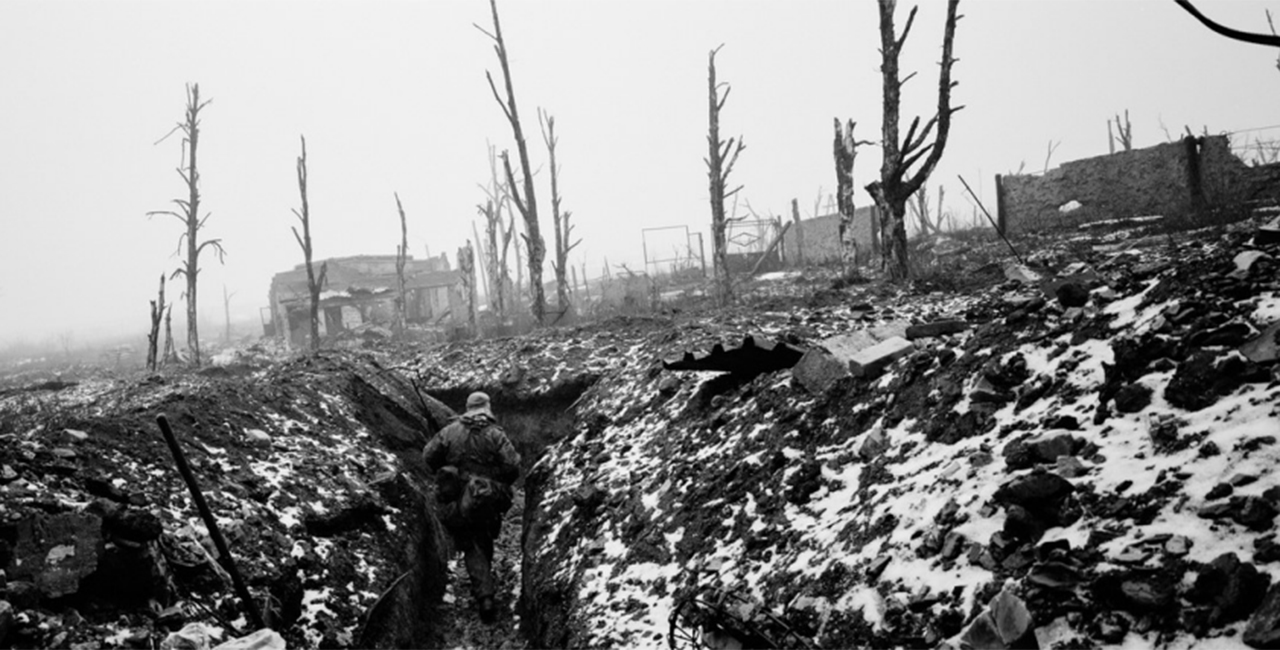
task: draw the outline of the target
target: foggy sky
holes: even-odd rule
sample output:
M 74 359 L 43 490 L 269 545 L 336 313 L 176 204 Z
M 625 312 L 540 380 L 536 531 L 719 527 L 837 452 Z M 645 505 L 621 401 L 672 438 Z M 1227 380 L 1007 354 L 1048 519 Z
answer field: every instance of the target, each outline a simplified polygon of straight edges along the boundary
M 468 240 L 489 171 L 485 141 L 514 150 L 511 133 L 485 82 L 485 70 L 501 75 L 490 42 L 471 23 L 491 28 L 487 2 L 57 2 L 9 0 L 0 4 L 0 346 L 72 332 L 78 341 L 135 331 L 142 342 L 157 279 L 181 264 L 174 253 L 182 227 L 173 217 L 146 217 L 186 191 L 178 175 L 180 136 L 156 144 L 183 116 L 185 83 L 197 81 L 211 103 L 203 113 L 199 166 L 209 237 L 222 239 L 228 253 L 224 266 L 208 253 L 201 259 L 201 318 L 221 323 L 223 285 L 231 292 L 234 319 L 258 318 L 272 275 L 303 261 L 290 230 L 299 201 L 294 168 L 300 134 L 307 136 L 315 255 L 394 254 L 400 236 L 393 191 L 405 202 L 412 255 L 455 251 Z M 881 123 L 878 36 L 875 4 L 869 1 L 506 0 L 499 3 L 519 105 L 535 167 L 545 237 L 551 250 L 550 187 L 535 110 L 542 106 L 556 117 L 564 208 L 572 211 L 582 243 L 572 261 L 597 277 L 604 261 L 642 268 L 640 229 L 674 224 L 708 232 L 706 169 L 707 52 L 719 44 L 718 77 L 733 87 L 722 117 L 722 136 L 743 135 L 747 144 L 730 181 L 745 185 L 738 211 L 787 215 L 794 197 L 807 217 L 819 192 L 833 191 L 832 117 L 855 119 L 859 138 L 875 140 Z M 1128 108 L 1137 147 L 1153 145 L 1190 128 L 1218 133 L 1280 124 L 1280 77 L 1273 50 L 1222 39 L 1206 30 L 1170 1 L 964 0 L 956 36 L 953 104 L 963 104 L 930 187 L 945 184 L 948 207 L 968 217 L 972 209 L 955 177 L 961 173 L 992 203 L 994 173 L 1042 169 L 1048 142 L 1060 141 L 1051 164 L 1107 152 L 1106 119 Z M 903 70 L 920 72 L 906 87 L 902 122 L 934 110 L 944 2 L 924 2 L 903 55 Z M 1266 32 L 1264 9 L 1280 10 L 1280 2 L 1202 2 L 1209 15 L 1236 27 Z M 878 174 L 878 151 L 867 146 L 856 161 L 855 184 L 859 189 Z M 180 287 L 173 285 L 175 332 L 181 331 Z M 1272 130 L 1239 134 L 1236 138 L 1280 139 Z

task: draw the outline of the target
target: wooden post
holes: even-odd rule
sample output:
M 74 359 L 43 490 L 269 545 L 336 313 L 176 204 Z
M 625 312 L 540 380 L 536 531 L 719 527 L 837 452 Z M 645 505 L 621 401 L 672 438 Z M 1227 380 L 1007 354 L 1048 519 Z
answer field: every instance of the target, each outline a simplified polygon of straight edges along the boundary
M 1199 140 L 1189 135 L 1183 139 L 1186 158 L 1187 183 L 1192 210 L 1198 212 L 1205 208 L 1206 202 L 1202 184 Z
M 804 241 L 800 215 L 798 211 L 798 200 L 793 197 L 792 204 L 793 222 L 795 230 L 796 254 L 796 266 L 804 266 Z
M 998 233 L 1003 236 L 1007 234 L 1009 216 L 1007 210 L 1007 206 L 1003 181 L 1003 176 L 1000 174 L 995 174 L 997 220 L 996 225 Z
M 754 277 L 770 254 L 779 246 L 791 224 L 787 223 L 781 229 L 777 236 L 775 237 L 755 264 L 748 275 L 748 277 Z

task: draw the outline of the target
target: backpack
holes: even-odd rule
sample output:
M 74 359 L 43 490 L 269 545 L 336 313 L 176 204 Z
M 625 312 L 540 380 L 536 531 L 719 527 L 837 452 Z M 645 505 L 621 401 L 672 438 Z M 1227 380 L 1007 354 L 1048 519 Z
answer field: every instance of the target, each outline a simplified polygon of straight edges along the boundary
M 471 522 L 479 522 L 499 520 L 512 505 L 512 496 L 508 487 L 501 483 L 480 475 L 472 474 L 467 478 L 459 504 L 459 513 L 464 520 Z

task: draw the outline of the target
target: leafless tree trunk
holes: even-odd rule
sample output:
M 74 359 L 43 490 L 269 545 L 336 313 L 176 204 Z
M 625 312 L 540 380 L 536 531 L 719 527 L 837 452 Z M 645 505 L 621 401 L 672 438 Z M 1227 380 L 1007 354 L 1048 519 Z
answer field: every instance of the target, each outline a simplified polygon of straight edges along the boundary
M 512 215 L 510 227 L 503 224 L 503 212 L 510 213 L 509 202 L 509 191 L 499 176 L 497 169 L 497 157 L 495 149 L 491 144 L 488 148 L 491 174 L 489 186 L 481 186 L 488 200 L 483 204 L 477 205 L 477 209 L 485 218 L 486 227 L 485 236 L 485 243 L 481 248 L 486 250 L 484 257 L 489 285 L 489 303 L 499 322 L 505 322 L 510 294 L 511 282 L 508 266 L 508 255 L 514 231 L 514 219 Z
M 1117 141 L 1121 146 L 1121 150 L 1126 151 L 1132 150 L 1132 130 L 1127 109 L 1126 108 L 1123 121 L 1117 113 L 1114 119 L 1115 129 L 1117 133 L 1113 136 L 1112 119 L 1108 120 L 1109 147 L 1112 154 L 1116 153 L 1116 147 Z
M 528 264 L 532 302 L 532 313 L 540 326 L 544 322 L 546 307 L 545 293 L 542 284 L 542 268 L 545 257 L 545 246 L 540 231 L 532 170 L 515 100 L 507 52 L 502 34 L 495 0 L 490 0 L 494 31 L 490 33 L 477 25 L 475 27 L 491 38 L 502 69 L 505 85 L 505 99 L 499 94 L 491 74 L 486 70 L 486 77 L 494 97 L 499 104 L 512 128 L 523 175 L 523 197 L 517 186 L 507 153 L 503 152 L 502 160 L 510 194 L 525 222 L 527 232 L 524 236 L 528 250 Z
M 223 288 L 224 310 L 224 322 L 225 326 L 224 339 L 228 344 L 231 340 L 231 324 L 229 312 L 230 299 L 236 294 L 233 292 L 228 294 L 226 285 L 224 283 Z
M 731 89 L 727 82 L 718 83 L 716 79 L 715 56 L 723 45 L 710 51 L 708 69 L 709 112 L 708 157 L 704 160 L 708 168 L 710 201 L 712 217 L 712 236 L 714 264 L 718 301 L 723 306 L 733 302 L 733 288 L 728 266 L 726 233 L 728 220 L 725 213 L 725 200 L 742 190 L 741 184 L 732 190 L 726 190 L 727 180 L 738 157 L 744 146 L 741 137 L 721 141 L 718 119 Z
M 570 300 L 567 277 L 568 257 L 570 251 L 580 243 L 580 239 L 570 243 L 572 227 L 570 220 L 572 212 L 560 212 L 561 198 L 558 189 L 558 168 L 555 151 L 558 140 L 554 130 L 554 117 L 540 110 L 539 114 L 543 138 L 549 153 L 552 197 L 551 201 L 555 240 L 555 258 L 553 265 L 557 286 L 557 305 L 562 314 L 570 308 Z
M 160 327 L 165 309 L 164 289 L 165 281 L 165 276 L 161 273 L 159 281 L 158 299 L 150 301 L 150 309 L 151 327 L 148 339 L 147 369 L 154 372 L 157 368 L 158 360 Z
M 913 199 L 910 203 L 912 211 L 915 215 L 919 224 L 921 235 L 941 234 L 936 222 L 930 216 L 929 212 L 930 208 L 928 198 L 927 187 L 922 185 L 918 191 L 913 195 Z
M 295 225 L 291 229 L 304 254 L 308 283 L 310 302 L 310 347 L 314 352 L 320 348 L 319 315 L 320 292 L 327 279 L 327 262 L 322 263 L 318 277 L 314 271 L 312 259 L 313 251 L 310 229 L 309 208 L 307 193 L 307 175 L 305 137 L 301 137 L 301 154 L 297 159 L 296 166 L 298 182 L 301 199 L 301 211 L 293 208 L 293 213 L 302 222 L 303 231 L 300 235 Z
M 405 273 L 407 262 L 407 224 L 405 214 L 398 193 L 394 193 L 400 220 L 402 232 L 402 241 L 397 248 L 396 269 L 398 285 L 397 312 L 397 327 L 402 337 L 407 327 L 407 297 Z
M 951 80 L 951 69 L 956 60 L 952 55 L 959 0 L 948 0 L 939 77 L 937 113 L 920 128 L 920 117 L 915 117 L 903 139 L 899 138 L 901 87 L 914 73 L 902 79 L 899 74 L 899 55 L 911 28 L 918 7 L 912 8 L 901 35 L 897 36 L 893 17 L 896 0 L 879 0 L 883 90 L 882 163 L 880 179 L 866 186 L 880 209 L 881 233 L 887 244 L 882 251 L 888 263 L 891 278 L 904 281 L 909 275 L 905 222 L 906 201 L 923 185 L 941 158 L 949 132 L 951 116 L 962 107 L 952 107 L 950 101 L 951 90 L 955 84 Z M 932 143 L 925 142 L 936 126 L 936 134 Z M 913 175 L 909 169 L 924 159 Z
M 165 336 L 165 341 L 161 364 L 164 365 L 181 363 L 181 359 L 176 350 L 174 345 L 171 327 L 172 304 L 164 308 Z
M 1056 149 L 1061 144 L 1061 140 L 1055 143 L 1051 139 L 1048 143 L 1046 157 L 1044 165 L 1043 173 L 1047 173 L 1049 171 L 1050 161 L 1052 156 Z
M 474 249 L 469 239 L 467 245 L 458 249 L 458 266 L 463 285 L 464 297 L 467 303 L 467 321 L 470 331 L 479 338 L 480 333 L 477 327 L 476 316 L 476 289 L 475 285 L 476 275 Z
M 833 152 L 836 169 L 837 183 L 837 207 L 839 214 L 838 231 L 842 263 L 847 267 L 858 262 L 857 243 L 853 236 L 853 222 L 855 211 L 853 173 L 858 147 L 862 145 L 874 144 L 868 141 L 855 140 L 854 132 L 857 123 L 849 119 L 847 127 L 843 128 L 838 118 L 835 118 Z
M 185 170 L 181 166 L 176 170 L 187 186 L 188 194 L 186 199 L 172 200 L 182 210 L 152 211 L 148 215 L 163 214 L 173 216 L 183 222 L 185 230 L 179 239 L 178 249 L 180 253 L 185 239 L 186 257 L 181 266 L 173 272 L 171 277 L 186 276 L 187 338 L 192 364 L 198 366 L 201 361 L 197 322 L 197 279 L 199 271 L 198 261 L 200 252 L 210 246 L 218 253 L 220 263 L 225 257 L 225 252 L 218 238 L 199 242 L 198 233 L 211 214 L 199 217 L 200 199 L 197 153 L 199 138 L 199 112 L 212 101 L 200 101 L 198 84 L 187 85 L 187 101 L 184 121 L 179 123 L 173 131 L 181 130 L 184 136 L 183 148 L 186 155 Z
M 803 267 L 805 263 L 804 258 L 804 240 L 800 214 L 798 208 L 798 199 L 793 198 L 791 204 L 796 237 L 795 235 L 796 247 L 796 265 Z

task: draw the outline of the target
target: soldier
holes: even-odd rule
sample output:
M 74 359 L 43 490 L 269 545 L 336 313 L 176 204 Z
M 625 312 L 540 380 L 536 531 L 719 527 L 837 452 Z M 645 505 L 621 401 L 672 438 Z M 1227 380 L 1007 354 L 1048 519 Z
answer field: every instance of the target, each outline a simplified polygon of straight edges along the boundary
M 489 395 L 476 391 L 468 397 L 465 412 L 459 419 L 449 424 L 427 443 L 423 452 L 424 461 L 437 475 L 437 498 L 445 525 L 455 542 L 455 548 L 463 551 L 472 591 L 481 620 L 490 624 L 496 615 L 495 594 L 496 587 L 492 569 L 494 543 L 499 534 L 503 516 L 512 504 L 513 492 L 512 485 L 518 477 L 520 457 L 492 413 Z

